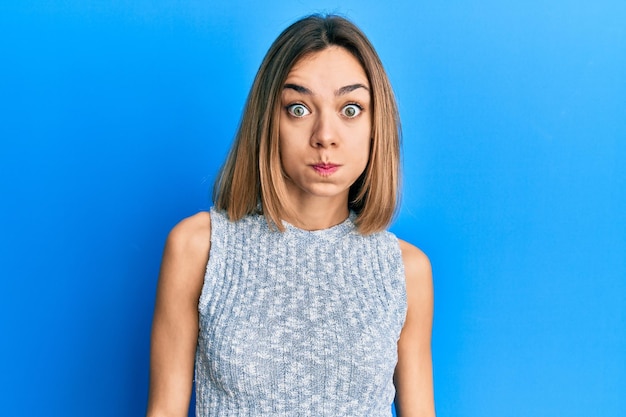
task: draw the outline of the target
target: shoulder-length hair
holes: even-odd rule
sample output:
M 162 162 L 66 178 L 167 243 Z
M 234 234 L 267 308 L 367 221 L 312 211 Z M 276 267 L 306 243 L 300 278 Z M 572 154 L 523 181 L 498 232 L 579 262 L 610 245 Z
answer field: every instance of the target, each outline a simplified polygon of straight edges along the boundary
M 355 223 L 360 233 L 367 234 L 383 230 L 388 227 L 394 215 L 398 204 L 400 176 L 400 125 L 397 107 L 392 88 L 376 51 L 361 30 L 344 18 L 333 15 L 311 15 L 294 23 L 282 32 L 270 47 L 258 71 L 247 100 L 235 141 L 214 185 L 213 196 L 215 208 L 226 211 L 231 220 L 237 220 L 247 215 L 261 211 L 270 225 L 284 231 L 282 220 L 295 213 L 287 206 L 285 177 L 280 160 L 279 135 L 280 100 L 285 81 L 294 64 L 305 56 L 325 49 L 331 46 L 339 46 L 350 52 L 361 64 L 368 78 L 372 103 L 372 139 L 368 164 L 362 174 L 350 188 L 348 206 L 357 215 Z

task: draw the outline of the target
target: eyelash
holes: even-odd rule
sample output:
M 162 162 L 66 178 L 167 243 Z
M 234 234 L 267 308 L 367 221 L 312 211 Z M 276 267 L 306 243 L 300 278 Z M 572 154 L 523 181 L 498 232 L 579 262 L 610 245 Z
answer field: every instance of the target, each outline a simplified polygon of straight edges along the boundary
M 364 109 L 363 106 L 358 103 L 354 102 L 349 102 L 342 107 L 341 112 L 342 116 L 348 119 L 353 119 L 359 116 Z M 310 111 L 307 106 L 302 103 L 298 102 L 296 103 L 292 103 L 286 106 L 285 105 L 285 109 L 290 116 L 296 118 L 301 118 L 307 116 L 307 115 L 298 116 L 292 113 L 292 108 L 296 106 L 301 106 L 307 110 L 310 115 Z M 349 106 L 353 106 L 358 108 L 358 114 L 351 117 L 344 114 L 345 109 Z
M 291 109 L 296 106 L 301 106 L 306 109 L 309 113 L 310 115 L 310 111 L 307 106 L 306 106 L 302 103 L 296 102 L 298 103 L 293 103 L 286 106 L 285 105 L 285 109 L 290 116 L 296 118 L 301 118 L 307 115 L 300 116 L 296 116 L 296 115 L 292 113 Z
M 353 102 L 349 102 L 351 103 L 347 103 L 342 109 L 342 115 L 347 118 L 349 119 L 353 119 L 359 116 L 363 110 L 363 105 L 362 107 L 359 103 Z M 351 117 L 347 116 L 344 114 L 343 113 L 348 106 L 355 106 L 360 111 L 356 115 Z

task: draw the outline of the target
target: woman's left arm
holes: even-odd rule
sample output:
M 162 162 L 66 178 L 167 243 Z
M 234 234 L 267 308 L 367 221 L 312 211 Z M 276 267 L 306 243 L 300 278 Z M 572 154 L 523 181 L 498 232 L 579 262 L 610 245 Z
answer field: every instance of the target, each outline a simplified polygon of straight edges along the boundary
M 405 269 L 407 298 L 408 307 L 405 324 L 402 330 L 398 344 L 398 362 L 395 370 L 394 381 L 396 388 L 396 395 L 395 404 L 398 417 L 435 417 L 431 346 L 431 339 L 433 315 L 433 287 L 431 265 L 426 255 L 416 247 L 404 241 L 399 241 Z

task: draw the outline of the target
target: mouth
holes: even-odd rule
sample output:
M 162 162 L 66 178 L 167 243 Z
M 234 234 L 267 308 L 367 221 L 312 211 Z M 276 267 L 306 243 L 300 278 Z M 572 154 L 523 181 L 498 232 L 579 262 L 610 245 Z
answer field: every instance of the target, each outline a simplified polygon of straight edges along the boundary
M 332 174 L 339 169 L 340 165 L 329 163 L 318 163 L 310 166 L 319 174 L 325 176 L 327 176 Z

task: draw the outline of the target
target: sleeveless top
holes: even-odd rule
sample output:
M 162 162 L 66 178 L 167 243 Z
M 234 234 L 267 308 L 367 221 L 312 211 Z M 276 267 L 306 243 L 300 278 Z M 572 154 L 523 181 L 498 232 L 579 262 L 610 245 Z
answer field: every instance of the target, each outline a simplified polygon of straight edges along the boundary
M 397 344 L 406 314 L 406 294 L 403 262 L 397 238 L 388 231 L 362 236 L 353 224 L 354 214 L 341 224 L 324 230 L 306 231 L 287 224 L 284 232 L 270 228 L 263 215 L 251 215 L 235 222 L 229 221 L 225 213 L 211 209 L 211 248 L 199 304 L 199 332 L 195 363 L 196 417 L 261 416 L 346 416 L 389 417 L 395 393 L 393 375 L 397 359 Z

